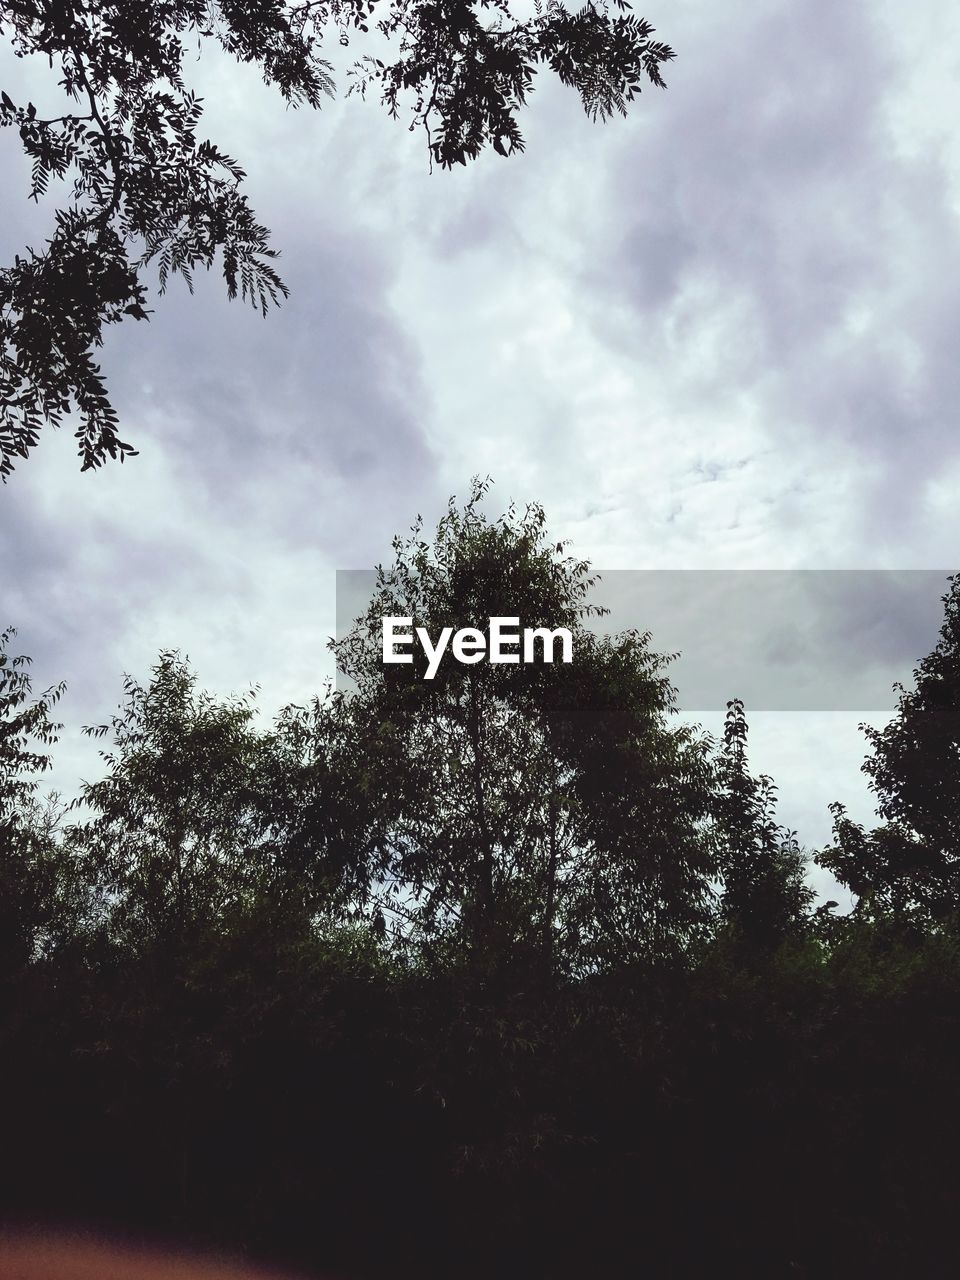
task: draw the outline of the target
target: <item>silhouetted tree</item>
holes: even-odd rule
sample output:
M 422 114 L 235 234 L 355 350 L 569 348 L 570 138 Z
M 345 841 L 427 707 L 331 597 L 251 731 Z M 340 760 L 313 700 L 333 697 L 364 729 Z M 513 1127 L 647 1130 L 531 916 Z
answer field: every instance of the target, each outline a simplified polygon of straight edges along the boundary
M 644 634 L 599 637 L 588 630 L 590 569 L 547 539 L 543 510 L 535 505 L 488 520 L 480 507 L 488 486 L 477 481 L 462 511 L 452 500 L 432 542 L 425 541 L 419 521 L 408 540 L 396 539 L 394 565 L 378 571 L 377 589 L 366 614 L 335 648 L 339 666 L 357 685 L 344 704 L 355 734 L 352 750 L 367 795 L 375 795 L 382 826 L 370 883 L 382 886 L 377 907 L 435 952 L 442 939 L 485 957 L 528 954 L 552 967 L 556 955 L 573 967 L 605 965 L 661 951 L 702 923 L 712 865 L 702 826 L 707 811 L 709 772 L 705 743 L 689 730 L 666 724 L 676 696 Z M 447 656 L 428 680 L 426 655 L 417 643 L 409 666 L 382 663 L 381 621 L 384 616 L 409 617 L 435 640 L 443 628 L 474 628 L 487 642 L 493 617 L 516 618 L 518 628 L 566 629 L 572 637 L 572 662 L 460 663 Z
M 446 167 L 475 158 L 488 142 L 503 156 L 524 148 L 515 117 L 531 91 L 537 66 L 544 65 L 577 90 L 590 117 L 606 117 L 634 98 L 644 77 L 662 87 L 661 66 L 674 53 L 652 38 L 651 24 L 632 16 L 624 0 L 615 0 L 619 15 L 610 18 L 604 0 L 571 14 L 558 0 L 536 1 L 533 17 L 515 18 L 507 0 L 438 4 L 423 0 L 255 0 L 142 0 L 86 4 L 69 0 L 22 0 L 0 7 L 0 35 L 8 36 L 18 57 L 41 54 L 60 72 L 66 107 L 53 117 L 42 117 L 34 105 L 0 93 L 0 126 L 16 128 L 32 167 L 31 195 L 38 200 L 53 179 L 73 178 L 72 201 L 57 213 L 55 228 L 44 252 L 29 250 L 0 274 L 0 478 L 35 446 L 44 420 L 57 426 L 71 408 L 80 415 L 76 435 L 84 469 L 136 452 L 117 435 L 117 420 L 94 355 L 109 324 L 148 317 L 146 267 L 156 263 L 161 294 L 170 275 L 180 273 L 191 287 L 192 272 L 220 260 L 229 296 L 243 296 L 264 313 L 288 291 L 271 264 L 277 255 L 242 191 L 243 169 L 212 142 L 197 139 L 202 104 L 182 76 L 187 44 L 214 41 L 240 62 L 255 63 L 289 105 L 317 107 L 333 91 L 332 64 L 321 56 L 323 34 L 332 29 L 344 46 L 372 23 L 400 55 L 391 64 L 369 54 L 357 64 L 354 88 L 376 84 L 392 116 L 409 94 L 414 124 L 426 128 L 431 158 Z M 494 9 L 491 22 L 480 11 Z
M 369 897 L 371 868 L 376 864 L 373 856 L 381 831 L 379 808 L 366 783 L 363 760 L 355 753 L 355 731 L 341 692 L 329 689 L 321 696 L 315 696 L 307 703 L 286 705 L 276 718 L 261 771 L 260 801 L 265 827 L 270 833 L 276 865 L 282 867 L 284 892 L 320 906 L 331 919 L 347 922 L 363 917 L 363 905 Z
M 284 710 L 269 729 L 255 723 L 252 698 L 212 699 L 177 654 L 163 654 L 145 686 L 128 679 L 104 779 L 83 791 L 93 814 L 60 833 L 44 818 L 35 783 L 56 729 L 48 715 L 57 690 L 32 703 L 23 660 L 0 659 L 0 792 L 9 843 L 0 847 L 0 922 L 4 969 L 0 989 L 0 1218 L 83 1221 L 240 1251 L 343 1277 L 665 1275 L 902 1277 L 943 1275 L 954 1246 L 958 1175 L 943 1154 L 960 1143 L 960 934 L 934 918 L 949 878 L 954 751 L 949 704 L 956 615 L 952 591 L 942 640 L 868 762 L 898 806 L 889 825 L 870 835 L 844 830 L 836 868 L 869 879 L 864 909 L 798 937 L 806 902 L 798 849 L 775 821 L 772 783 L 749 775 L 743 705 L 732 702 L 722 744 L 670 728 L 671 686 L 644 636 L 595 637 L 586 629 L 590 568 L 547 539 L 539 507 L 486 519 L 478 485 L 463 509 L 452 503 L 435 537 L 399 540 L 367 614 L 336 650 L 356 687 Z M 424 626 L 488 624 L 492 614 L 572 629 L 574 664 L 441 666 L 434 681 L 421 680 L 423 663 L 384 667 L 379 646 L 379 610 L 408 613 Z M 933 879 L 907 874 L 884 843 L 893 829 L 928 851 Z
M 951 577 L 938 644 L 931 653 L 916 665 L 912 689 L 899 685 L 898 714 L 882 729 L 861 725 L 871 750 L 863 766 L 883 823 L 871 832 L 852 821 L 841 804 L 831 806 L 834 817 L 834 843 L 817 858 L 859 897 L 858 909 L 906 915 L 919 911 L 943 918 L 960 913 L 960 579 Z
M 108 769 L 105 778 L 84 785 L 77 803 L 91 815 L 66 830 L 67 843 L 101 893 L 109 937 L 125 951 L 191 960 L 230 938 L 255 947 L 257 936 L 282 944 L 313 936 L 321 918 L 328 940 L 337 927 L 348 930 L 339 939 L 349 949 L 362 939 L 349 933 L 362 861 L 356 841 L 361 838 L 360 809 L 340 743 L 339 696 L 315 700 L 309 708 L 286 707 L 270 730 L 255 725 L 255 692 L 221 701 L 198 689 L 196 675 L 179 653 L 162 653 L 146 686 L 127 676 L 124 703 L 111 722 L 85 730 L 95 738 L 113 734 L 113 750 L 101 753 Z
M 16 632 L 12 627 L 0 634 L 0 980 L 19 970 L 34 957 L 47 932 L 55 930 L 68 886 L 64 881 L 62 856 L 55 834 L 61 811 L 55 796 L 44 803 L 38 795 L 39 776 L 51 766 L 51 756 L 41 748 L 54 746 L 62 725 L 52 722 L 51 711 L 65 690 L 62 682 L 33 700 L 28 657 L 11 655 L 7 649 Z
M 718 789 L 715 803 L 720 871 L 722 879 L 721 914 L 748 946 L 769 950 L 786 939 L 801 932 L 815 895 L 804 880 L 805 860 L 794 833 L 784 829 L 776 820 L 776 786 L 768 775 L 753 776 L 749 771 L 747 757 L 748 726 L 742 701 L 734 698 L 728 705 L 718 769 Z
M 51 756 L 35 747 L 53 747 L 63 726 L 52 722 L 49 713 L 65 691 L 63 682 L 49 689 L 37 699 L 31 701 L 32 684 L 27 668 L 32 660 L 25 655 L 12 656 L 7 648 L 17 632 L 11 627 L 0 634 L 0 764 L 0 824 L 16 823 L 21 808 L 38 790 L 38 775 L 51 767 Z
M 114 749 L 101 754 L 108 768 L 105 778 L 83 786 L 79 801 L 92 815 L 70 829 L 69 840 L 108 895 L 110 932 L 116 943 L 134 952 L 177 954 L 217 935 L 270 891 L 277 872 L 265 834 L 259 798 L 267 769 L 268 738 L 254 726 L 253 694 L 221 702 L 196 689 L 196 677 L 177 653 L 163 653 L 146 687 L 126 676 L 124 704 L 110 722 L 85 730 L 96 738 L 112 733 Z

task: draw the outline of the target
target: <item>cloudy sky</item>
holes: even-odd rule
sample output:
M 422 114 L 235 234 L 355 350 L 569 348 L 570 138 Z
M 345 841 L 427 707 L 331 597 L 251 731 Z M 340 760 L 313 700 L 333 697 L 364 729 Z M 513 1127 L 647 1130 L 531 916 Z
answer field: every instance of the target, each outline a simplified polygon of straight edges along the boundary
M 36 686 L 66 678 L 65 735 L 54 781 L 66 791 L 97 772 L 96 756 L 76 728 L 111 714 L 126 670 L 144 679 L 160 648 L 186 651 L 207 688 L 226 693 L 259 681 L 266 711 L 311 695 L 333 671 L 324 643 L 335 627 L 335 572 L 388 559 L 390 539 L 422 513 L 429 524 L 477 472 L 494 476 L 496 502 L 540 500 L 553 533 L 602 570 L 943 570 L 955 565 L 960 458 L 955 442 L 960 316 L 960 143 L 955 132 L 960 15 L 946 0 L 922 0 L 909 13 L 885 3 L 679 0 L 640 8 L 677 52 L 665 92 L 645 89 L 627 120 L 591 125 L 573 93 L 542 76 L 521 124 L 528 150 L 508 160 L 491 153 L 464 170 L 428 173 L 425 138 L 390 120 L 376 102 L 341 97 L 317 114 L 291 111 L 249 71 L 211 55 L 187 69 L 207 105 L 203 131 L 244 164 L 253 207 L 272 230 L 292 299 L 266 319 L 226 298 L 219 279 L 200 280 L 194 298 L 176 281 L 148 323 L 116 329 L 103 355 L 122 429 L 141 456 L 81 477 L 70 432 L 50 433 L 0 492 L 0 618 L 19 627 L 17 649 L 33 654 Z M 827 840 L 831 799 L 869 818 L 858 720 L 884 721 L 881 707 L 840 710 L 754 712 L 752 762 L 779 780 L 783 818 L 811 846 Z M 936 608 L 922 640 L 905 597 L 890 597 L 885 623 L 854 630 L 867 661 L 902 680 L 936 639 Z M 46 234 L 45 213 L 26 202 L 27 171 L 12 130 L 0 134 L 0 250 L 4 260 Z M 0 84 L 54 104 L 54 76 L 0 56 Z M 890 580 L 863 572 L 851 608 L 871 611 L 871 584 Z

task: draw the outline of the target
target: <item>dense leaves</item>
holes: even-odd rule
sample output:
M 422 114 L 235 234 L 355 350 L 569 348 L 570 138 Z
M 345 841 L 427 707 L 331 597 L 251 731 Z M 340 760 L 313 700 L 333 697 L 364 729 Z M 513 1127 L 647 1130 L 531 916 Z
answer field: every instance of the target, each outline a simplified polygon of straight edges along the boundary
M 734 699 L 728 705 L 719 770 L 720 789 L 715 801 L 716 833 L 720 845 L 719 860 L 723 876 L 722 915 L 743 941 L 751 945 L 771 948 L 803 933 L 814 895 L 804 880 L 805 858 L 794 832 L 785 831 L 775 819 L 776 787 L 769 775 L 751 776 L 747 767 L 747 724 L 742 700 Z
M 264 313 L 288 293 L 272 263 L 278 255 L 243 192 L 244 169 L 212 142 L 197 135 L 203 105 L 184 79 L 187 56 L 213 42 L 240 62 L 254 63 L 290 106 L 317 108 L 334 90 L 331 61 L 320 55 L 327 32 L 338 33 L 340 46 L 370 35 L 370 23 L 397 57 L 392 63 L 368 53 L 354 64 L 351 87 L 363 93 L 373 84 L 393 116 L 409 101 L 415 126 L 425 128 L 431 158 L 444 167 L 474 159 L 488 143 L 503 156 L 524 148 L 516 116 L 530 94 L 537 66 L 544 65 L 577 90 L 592 119 L 624 111 L 645 79 L 662 87 L 661 65 L 674 55 L 621 0 L 618 17 L 608 15 L 604 0 L 573 13 L 551 0 L 525 20 L 515 18 L 506 0 L 320 0 L 295 4 L 272 0 L 157 0 L 87 4 L 79 0 L 22 0 L 0 6 L 0 37 L 8 37 L 18 58 L 41 54 L 58 73 L 64 101 L 58 114 L 42 118 L 34 104 L 0 93 L 0 127 L 15 129 L 32 167 L 30 196 L 39 201 L 55 183 L 68 182 L 69 201 L 56 212 L 54 232 L 42 250 L 28 249 L 0 274 L 0 479 L 36 446 L 43 423 L 59 424 L 74 409 L 80 422 L 75 432 L 84 470 L 136 453 L 122 438 L 95 354 L 107 327 L 129 317 L 146 320 L 151 265 L 162 295 L 170 276 L 179 274 L 191 289 L 195 271 L 219 263 L 230 299 L 239 295 Z
M 676 696 L 644 635 L 597 636 L 584 625 L 596 608 L 588 603 L 590 568 L 548 540 L 540 507 L 512 508 L 491 522 L 481 509 L 487 486 L 477 483 L 462 512 L 452 503 L 430 544 L 417 524 L 408 539 L 395 541 L 395 563 L 381 573 L 368 613 L 336 648 L 340 668 L 357 686 L 350 708 L 359 734 L 354 751 L 385 804 L 377 874 L 384 888 L 379 905 L 405 934 L 410 926 L 429 943 L 440 929 L 457 922 L 458 945 L 470 948 L 474 939 L 488 959 L 494 937 L 514 955 L 520 946 L 549 970 L 557 960 L 570 971 L 662 951 L 707 917 L 713 864 L 700 828 L 707 814 L 710 770 L 705 739 L 667 722 Z M 410 665 L 384 665 L 381 659 L 381 618 L 408 617 L 432 634 L 469 627 L 488 639 L 492 617 L 516 618 L 516 630 L 566 628 L 572 636 L 572 663 L 442 663 L 433 679 L 425 680 L 423 650 Z
M 128 677 L 119 711 L 102 727 L 104 773 L 67 813 L 43 805 L 37 786 L 58 728 L 49 717 L 59 689 L 32 700 L 25 662 L 0 645 L 0 1121 L 4 1136 L 0 1217 L 87 1224 L 239 1249 L 342 1276 L 889 1276 L 950 1274 L 958 1183 L 950 1155 L 960 1138 L 955 1089 L 960 1060 L 960 942 L 953 892 L 956 715 L 948 696 L 960 671 L 954 585 L 940 641 L 886 729 L 870 732 L 867 766 L 887 824 L 868 834 L 837 811 L 837 843 L 819 857 L 862 897 L 849 917 L 814 907 L 797 838 L 777 823 L 772 780 L 749 773 L 745 708 L 733 698 L 720 742 L 674 724 L 668 665 L 643 635 L 604 636 L 588 627 L 590 568 L 548 538 L 539 506 L 488 517 L 483 484 L 427 538 L 419 521 L 380 573 L 370 610 L 334 649 L 353 687 L 283 709 L 270 726 L 257 717 L 253 694 L 221 700 L 201 691 L 186 660 L 164 652 L 145 685 Z M 573 664 L 441 666 L 435 681 L 380 661 L 377 621 L 386 608 L 430 626 L 488 624 L 490 615 L 571 627 Z
M 60 807 L 56 795 L 43 802 L 38 795 L 38 776 L 51 766 L 51 756 L 43 749 L 55 745 L 61 725 L 52 722 L 51 711 L 64 692 L 63 684 L 49 689 L 36 699 L 31 699 L 30 659 L 23 655 L 12 656 L 7 649 L 16 632 L 10 627 L 0 635 L 0 983 L 17 972 L 34 957 L 55 924 L 60 900 L 72 890 L 64 875 L 63 852 L 55 839 Z
M 899 687 L 899 713 L 882 729 L 862 726 L 871 750 L 863 766 L 884 824 L 870 833 L 851 821 L 841 805 L 834 805 L 835 845 L 817 859 L 859 896 L 862 910 L 891 911 L 899 917 L 914 915 L 936 919 L 960 916 L 960 579 L 953 578 L 944 602 L 944 619 L 936 648 L 915 667 L 913 688 Z

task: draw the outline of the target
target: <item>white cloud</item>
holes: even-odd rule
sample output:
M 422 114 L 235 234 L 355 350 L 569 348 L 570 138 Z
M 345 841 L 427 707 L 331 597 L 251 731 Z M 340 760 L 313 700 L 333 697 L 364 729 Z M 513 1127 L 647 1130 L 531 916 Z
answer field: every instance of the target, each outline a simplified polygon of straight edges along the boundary
M 320 685 L 324 636 L 333 630 L 334 569 L 371 565 L 420 510 L 430 521 L 475 472 L 494 474 L 497 498 L 543 501 L 553 531 L 602 568 L 949 567 L 956 543 L 956 359 L 960 146 L 951 127 L 959 96 L 951 54 L 960 20 L 943 0 L 912 9 L 908 28 L 894 7 L 759 0 L 727 8 L 687 0 L 648 15 L 679 56 L 667 69 L 668 91 L 645 90 L 627 121 L 590 125 L 573 94 L 541 77 L 522 125 L 528 152 L 506 161 L 490 154 L 465 171 L 428 174 L 425 140 L 356 98 L 327 105 L 319 116 L 290 111 L 249 72 L 209 58 L 189 69 L 208 101 L 204 129 L 247 168 L 253 206 L 273 230 L 294 298 L 266 321 L 227 303 L 217 281 L 202 281 L 194 300 L 174 285 L 152 322 L 112 336 L 104 356 L 127 437 L 142 449 L 130 465 L 79 477 L 68 431 L 45 441 L 0 495 L 0 535 L 17 556 L 1 602 L 47 678 L 69 677 L 85 716 L 102 718 L 117 700 L 123 666 L 142 674 L 162 643 L 189 651 L 205 684 L 224 691 L 261 679 L 269 709 Z M 822 829 L 826 799 L 867 795 L 858 771 L 862 752 L 853 717 L 824 740 L 813 726 L 757 736 L 754 761 L 778 776 L 788 809 Z M 0 232 L 6 257 L 22 245 L 31 212 L 23 201 Z M 0 156 L 14 192 L 25 172 L 7 133 Z M 45 77 L 27 68 L 32 93 Z

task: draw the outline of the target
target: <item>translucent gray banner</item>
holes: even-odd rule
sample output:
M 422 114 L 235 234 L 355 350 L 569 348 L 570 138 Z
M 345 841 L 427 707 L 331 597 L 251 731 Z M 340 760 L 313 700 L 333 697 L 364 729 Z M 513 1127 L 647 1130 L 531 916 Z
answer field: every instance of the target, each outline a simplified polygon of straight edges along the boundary
M 895 681 L 910 686 L 914 664 L 935 647 L 943 617 L 942 599 L 949 587 L 949 570 L 601 570 L 590 600 L 611 610 L 606 617 L 585 620 L 591 631 L 615 633 L 632 627 L 651 634 L 650 648 L 655 652 L 680 654 L 668 669 L 682 710 L 689 713 L 721 712 L 730 698 L 739 697 L 753 711 L 827 711 L 888 712 L 896 707 Z M 376 576 L 372 570 L 337 571 L 336 637 L 344 637 L 374 595 Z M 338 686 L 346 688 L 346 678 L 338 671 Z

